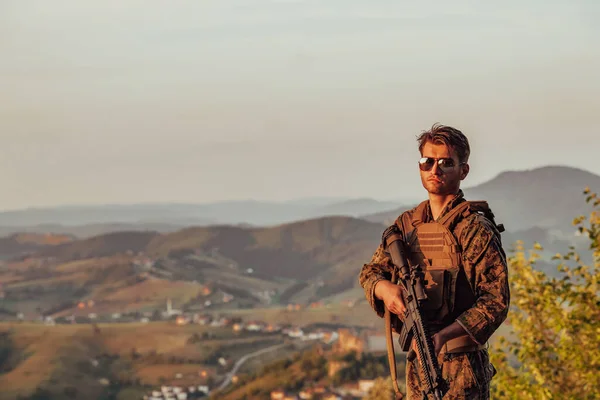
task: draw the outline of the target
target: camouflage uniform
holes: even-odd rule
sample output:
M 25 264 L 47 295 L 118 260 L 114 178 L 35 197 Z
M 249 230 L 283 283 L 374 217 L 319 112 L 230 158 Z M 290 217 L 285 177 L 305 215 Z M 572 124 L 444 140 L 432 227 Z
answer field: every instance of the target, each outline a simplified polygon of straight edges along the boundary
M 475 304 L 455 319 L 477 344 L 485 344 L 490 337 L 506 318 L 510 299 L 506 258 L 497 229 L 489 220 L 478 214 L 471 214 L 457 225 L 453 232 L 462 229 L 458 240 L 462 249 L 462 266 L 476 297 Z M 444 379 L 448 382 L 450 389 L 443 399 L 489 399 L 489 383 L 496 371 L 489 361 L 487 349 L 469 352 L 446 354 L 440 352 L 438 358 Z M 359 281 L 365 292 L 366 297 L 379 317 L 384 317 L 384 302 L 374 297 L 374 287 L 379 280 L 390 280 L 393 267 L 389 256 L 380 245 L 375 252 L 370 262 L 364 265 L 359 276 Z M 420 383 L 422 378 L 417 359 L 407 363 L 406 374 L 407 395 L 409 399 L 422 399 Z M 454 207 L 464 201 L 463 194 L 461 190 L 457 195 L 440 214 L 438 220 Z M 432 220 L 431 211 L 427 203 L 426 223 Z M 414 208 L 406 213 L 414 213 Z

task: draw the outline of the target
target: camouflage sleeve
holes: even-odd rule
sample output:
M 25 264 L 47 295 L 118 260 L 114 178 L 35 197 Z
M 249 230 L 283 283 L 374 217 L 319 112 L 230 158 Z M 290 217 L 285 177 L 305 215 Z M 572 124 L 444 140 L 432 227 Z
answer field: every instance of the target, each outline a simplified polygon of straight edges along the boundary
M 476 300 L 474 306 L 467 310 L 458 317 L 457 321 L 478 344 L 484 344 L 506 319 L 509 307 L 510 297 L 508 278 L 508 272 L 506 258 L 499 235 L 491 223 L 487 219 L 476 215 L 473 221 L 461 236 L 461 242 L 463 249 L 463 262 L 466 274 L 470 281 L 475 294 Z
M 363 265 L 359 277 L 359 282 L 361 286 L 365 291 L 365 295 L 371 306 L 380 318 L 384 316 L 384 302 L 376 298 L 374 293 L 375 285 L 381 280 L 391 280 L 392 277 L 393 265 L 389 256 L 385 253 L 381 244 L 380 244 L 369 263 Z

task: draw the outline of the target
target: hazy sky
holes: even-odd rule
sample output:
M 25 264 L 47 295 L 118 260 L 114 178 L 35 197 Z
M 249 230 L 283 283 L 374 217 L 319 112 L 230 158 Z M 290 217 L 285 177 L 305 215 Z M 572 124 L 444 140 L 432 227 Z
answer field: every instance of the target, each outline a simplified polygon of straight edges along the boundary
M 59 204 L 154 202 L 205 202 L 236 199 L 281 200 L 311 196 L 372 197 L 382 199 L 423 196 L 416 166 L 418 155 L 415 136 L 436 122 L 454 125 L 467 134 L 472 145 L 471 174 L 463 185 L 471 186 L 491 178 L 502 171 L 556 164 L 576 166 L 600 175 L 598 118 L 600 109 L 600 2 L 596 0 L 568 1 L 510 1 L 298 0 L 197 0 L 191 1 L 125 0 L 81 1 L 51 0 L 0 0 L 0 210 Z

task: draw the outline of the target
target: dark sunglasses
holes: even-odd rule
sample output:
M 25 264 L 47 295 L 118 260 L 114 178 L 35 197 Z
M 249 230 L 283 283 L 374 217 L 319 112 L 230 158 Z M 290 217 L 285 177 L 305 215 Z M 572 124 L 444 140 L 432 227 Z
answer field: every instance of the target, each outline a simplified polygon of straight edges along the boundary
M 452 158 L 440 158 L 424 157 L 419 160 L 419 166 L 420 170 L 425 171 L 430 171 L 433 167 L 437 161 L 438 168 L 445 172 L 446 172 L 454 168 L 456 164 Z M 460 163 L 461 165 L 465 163 Z

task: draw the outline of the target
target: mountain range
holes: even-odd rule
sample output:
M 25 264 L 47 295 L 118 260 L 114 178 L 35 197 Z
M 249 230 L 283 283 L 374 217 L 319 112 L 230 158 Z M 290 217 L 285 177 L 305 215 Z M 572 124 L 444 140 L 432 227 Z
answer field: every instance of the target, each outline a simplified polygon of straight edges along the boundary
M 388 224 L 403 211 L 418 204 L 419 193 L 415 193 L 403 201 L 383 201 L 370 198 L 351 199 L 337 198 L 311 198 L 285 202 L 241 201 L 230 201 L 206 204 L 141 204 L 86 206 L 70 206 L 16 210 L 0 212 L 0 236 L 23 232 L 70 234 L 82 238 L 115 231 L 147 230 L 162 232 L 173 232 L 188 226 L 232 225 L 249 226 L 273 226 L 296 221 L 335 215 L 355 217 Z M 600 176 L 577 168 L 558 166 L 549 166 L 523 171 L 507 171 L 482 184 L 463 189 L 467 198 L 473 200 L 487 200 L 498 219 L 510 231 L 519 231 L 535 227 L 571 233 L 570 223 L 575 215 L 587 211 L 586 205 L 578 195 L 586 187 L 600 189 Z
M 345 214 L 360 213 L 361 215 L 332 215 L 307 218 L 270 226 L 253 226 L 237 219 L 237 224 L 216 224 L 186 227 L 167 225 L 168 229 L 143 229 L 132 220 L 116 223 L 124 229 L 82 237 L 71 234 L 47 233 L 14 233 L 0 240 L 0 290 L 4 296 L 0 305 L 7 312 L 26 311 L 51 315 L 62 315 L 76 311 L 77 302 L 93 300 L 98 311 L 113 312 L 128 310 L 150 310 L 163 306 L 167 297 L 172 298 L 177 305 L 192 310 L 211 300 L 214 307 L 253 307 L 263 304 L 310 303 L 338 299 L 345 294 L 354 299 L 363 298 L 357 279 L 361 266 L 370 260 L 385 227 L 403 211 L 417 203 L 384 210 L 396 204 L 364 200 L 350 202 L 338 201 L 331 204 L 324 202 L 300 203 L 304 210 L 335 213 L 345 207 Z M 498 221 L 506 225 L 503 241 L 507 247 L 518 239 L 530 246 L 535 240 L 547 245 L 549 254 L 561 251 L 577 241 L 571 221 L 580 214 L 587 215 L 591 209 L 581 192 L 588 186 L 594 191 L 600 188 L 600 177 L 585 171 L 564 167 L 547 167 L 534 170 L 502 173 L 492 181 L 464 190 L 468 199 L 488 199 Z M 233 203 L 224 203 L 212 209 L 221 211 L 203 217 L 218 219 Z M 226 294 L 233 295 L 236 300 L 225 305 L 220 299 Z M 268 208 L 268 204 L 253 202 L 255 209 Z M 555 267 L 541 261 L 537 266 L 550 270 Z M 199 295 L 207 286 L 213 297 Z M 292 217 L 280 210 L 279 218 Z M 14 223 L 18 214 L 7 217 Z M 31 224 L 38 222 L 29 216 Z
M 397 207 L 403 203 L 365 198 L 359 199 L 339 199 L 303 199 L 284 202 L 271 202 L 251 200 L 243 201 L 230 201 L 206 204 L 138 204 L 87 206 L 68 206 L 17 210 L 0 212 L 0 234 L 6 235 L 17 232 L 67 233 L 83 237 L 120 230 L 157 230 L 161 232 L 169 232 L 188 226 L 233 225 L 258 226 L 270 226 L 302 220 L 332 215 L 358 216 L 392 209 Z

